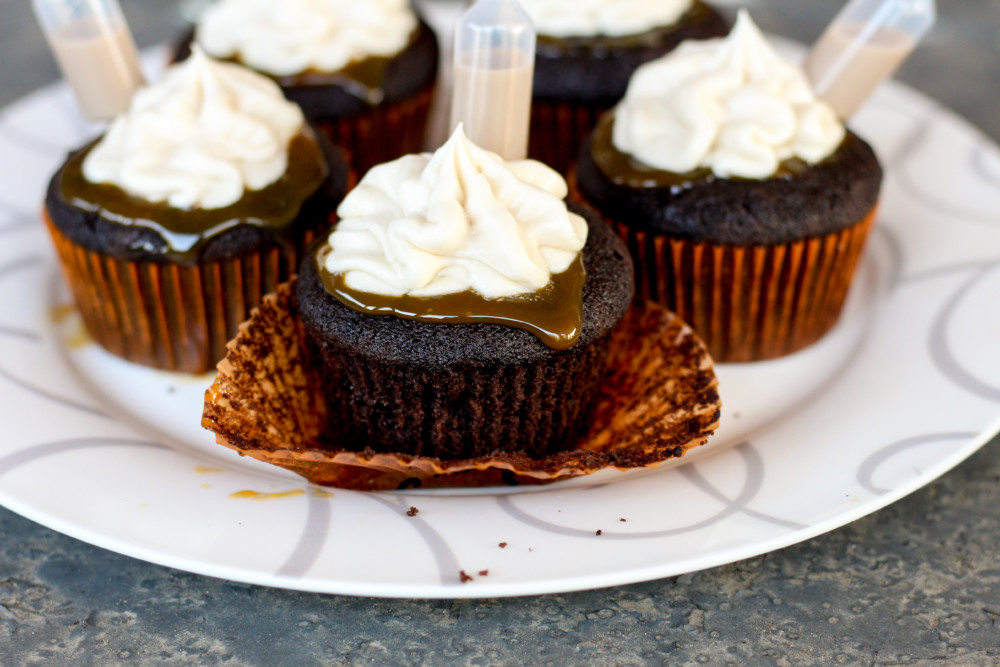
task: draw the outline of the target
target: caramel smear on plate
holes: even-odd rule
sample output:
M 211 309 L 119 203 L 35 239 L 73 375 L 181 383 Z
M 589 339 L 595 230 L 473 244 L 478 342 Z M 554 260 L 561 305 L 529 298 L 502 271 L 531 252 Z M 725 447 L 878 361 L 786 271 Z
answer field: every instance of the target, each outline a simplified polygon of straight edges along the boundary
M 305 496 L 305 491 L 301 489 L 295 489 L 286 492 L 268 493 L 261 493 L 250 490 L 244 490 L 232 494 L 228 497 L 235 499 L 244 499 L 258 501 L 274 500 L 292 497 Z

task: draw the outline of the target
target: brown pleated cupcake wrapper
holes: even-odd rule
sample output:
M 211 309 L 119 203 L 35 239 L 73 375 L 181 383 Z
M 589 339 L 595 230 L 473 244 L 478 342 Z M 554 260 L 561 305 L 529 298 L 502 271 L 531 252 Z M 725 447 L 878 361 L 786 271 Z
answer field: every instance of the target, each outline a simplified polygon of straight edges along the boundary
M 783 244 L 763 246 L 734 246 L 682 240 L 638 230 L 620 222 L 608 219 L 629 248 L 636 266 L 636 297 L 660 303 L 688 322 L 705 342 L 715 362 L 744 362 L 776 358 L 798 351 L 817 341 L 836 324 L 877 211 L 873 209 L 864 219 L 843 231 Z
M 314 119 L 315 124 L 327 134 L 333 142 L 347 153 L 349 163 L 361 178 L 372 166 L 393 160 L 404 155 L 423 151 L 429 112 L 434 93 L 434 85 L 429 85 L 410 98 L 394 102 L 382 103 L 359 115 L 344 117 Z
M 556 103 L 534 100 L 532 104 L 529 144 L 529 158 L 541 161 L 562 174 L 567 174 L 571 166 L 576 162 L 580 148 L 596 125 L 599 118 L 609 108 L 602 106 L 564 103 Z
M 297 271 L 299 258 L 315 234 L 308 232 L 298 248 L 282 250 L 276 247 L 232 259 L 188 265 L 119 259 L 83 248 L 63 235 L 45 212 L 44 217 L 52 237 L 66 278 L 87 330 L 96 342 L 113 354 L 135 363 L 170 371 L 201 373 L 211 370 L 226 354 L 226 345 L 261 300 Z
M 519 453 L 457 460 L 348 450 L 324 439 L 331 410 L 324 403 L 318 371 L 308 358 L 291 282 L 267 297 L 229 346 L 229 353 L 219 365 L 219 375 L 207 393 L 202 425 L 215 433 L 218 442 L 243 454 L 296 472 L 314 483 L 363 490 L 389 490 L 413 487 L 443 487 L 546 483 L 612 468 L 622 470 L 655 466 L 705 442 L 719 424 L 720 404 L 712 361 L 700 340 L 680 319 L 654 303 L 635 305 L 612 334 L 608 372 L 602 385 L 589 430 L 573 449 L 537 459 Z

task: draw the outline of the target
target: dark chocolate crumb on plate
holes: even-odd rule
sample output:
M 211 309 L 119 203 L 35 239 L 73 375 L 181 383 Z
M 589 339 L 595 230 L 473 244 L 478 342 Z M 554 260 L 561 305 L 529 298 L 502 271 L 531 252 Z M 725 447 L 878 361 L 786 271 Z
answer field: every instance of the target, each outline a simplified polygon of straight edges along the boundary
M 508 543 L 506 542 L 501 542 L 498 544 L 499 548 L 503 549 L 507 547 Z
M 407 516 L 412 517 L 416 516 L 419 512 L 418 508 L 411 506 L 406 513 Z
M 628 521 L 624 518 L 620 518 L 619 521 L 625 523 L 623 522 L 627 522 Z
M 488 576 L 489 572 L 488 569 L 485 569 L 478 572 L 479 577 L 480 576 Z
M 460 582 L 464 584 L 470 582 L 474 580 L 472 576 L 468 575 L 464 570 L 460 570 L 459 574 L 460 578 Z
M 595 534 L 595 535 L 600 536 L 602 535 L 602 530 L 598 529 Z

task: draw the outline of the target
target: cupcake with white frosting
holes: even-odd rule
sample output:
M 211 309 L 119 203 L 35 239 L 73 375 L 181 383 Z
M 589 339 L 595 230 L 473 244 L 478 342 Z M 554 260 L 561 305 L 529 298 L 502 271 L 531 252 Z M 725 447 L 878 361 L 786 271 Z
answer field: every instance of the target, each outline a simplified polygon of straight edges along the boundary
M 631 261 L 621 243 L 607 225 L 566 206 L 567 184 L 555 171 L 533 160 L 506 162 L 469 142 L 461 128 L 434 154 L 411 155 L 372 169 L 339 207 L 340 223 L 302 266 L 296 290 L 307 344 L 321 375 L 334 440 L 350 448 L 452 459 L 483 456 L 506 451 L 539 457 L 572 447 L 586 424 L 604 369 L 611 330 L 628 309 L 633 289 Z
M 728 38 L 687 42 L 670 54 L 638 69 L 621 104 L 603 117 L 581 153 L 576 180 L 576 196 L 596 208 L 617 228 L 636 260 L 638 294 L 673 309 L 696 329 L 717 361 L 746 361 L 783 356 L 815 342 L 835 324 L 873 220 L 883 174 L 872 149 L 843 125 L 829 105 L 817 98 L 801 69 L 782 61 L 744 11 Z
M 308 119 L 322 127 L 336 144 L 346 148 L 360 174 L 377 164 L 421 149 L 438 66 L 438 47 L 434 33 L 416 14 L 407 0 L 291 0 L 282 3 L 271 0 L 218 0 L 203 11 L 194 30 L 179 47 L 177 59 L 186 57 L 193 41 L 214 58 L 239 63 L 275 80 L 289 99 L 301 105 Z
M 128 110 L 112 122 L 104 136 L 70 155 L 50 181 L 45 203 L 46 218 L 74 297 L 91 336 L 109 351 L 131 361 L 168 370 L 204 372 L 225 355 L 225 345 L 260 299 L 295 272 L 304 248 L 316 234 L 326 230 L 345 191 L 348 169 L 339 152 L 308 125 L 299 107 L 286 100 L 274 82 L 237 65 L 215 62 L 197 50 L 192 57 L 168 70 L 161 82 L 137 91 Z
M 726 35 L 728 24 L 714 9 L 699 0 L 520 0 L 522 6 L 531 17 L 538 33 L 529 155 L 564 173 L 576 158 L 581 144 L 594 126 L 598 117 L 617 103 L 625 93 L 629 78 L 639 65 L 662 56 L 686 39 L 702 39 Z

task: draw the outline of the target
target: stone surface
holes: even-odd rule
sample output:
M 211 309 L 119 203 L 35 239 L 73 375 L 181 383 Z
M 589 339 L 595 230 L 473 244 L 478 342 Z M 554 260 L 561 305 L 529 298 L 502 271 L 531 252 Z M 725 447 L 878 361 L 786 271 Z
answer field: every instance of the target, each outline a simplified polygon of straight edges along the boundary
M 878 513 L 811 541 L 740 563 L 674 578 L 597 591 L 506 600 L 452 601 L 377 600 L 300 593 L 225 582 L 152 565 L 83 544 L 0 509 L 0 664 L 304 665 L 340 663 L 498 665 L 587 663 L 604 665 L 675 664 L 925 664 L 1000 664 L 1000 440 L 995 440 L 961 466 L 924 489 Z M 975 0 L 951 0 L 940 4 L 941 24 L 927 45 L 905 66 L 901 78 L 960 112 L 994 138 L 1000 138 L 997 83 L 1000 78 L 1000 5 Z M 25 1 L 0 4 L 0 51 L 7 66 L 0 73 L 0 106 L 57 76 Z M 756 0 L 751 7 L 764 29 L 811 41 L 839 6 L 837 0 Z M 169 38 L 180 24 L 174 1 L 123 2 L 141 45 Z

